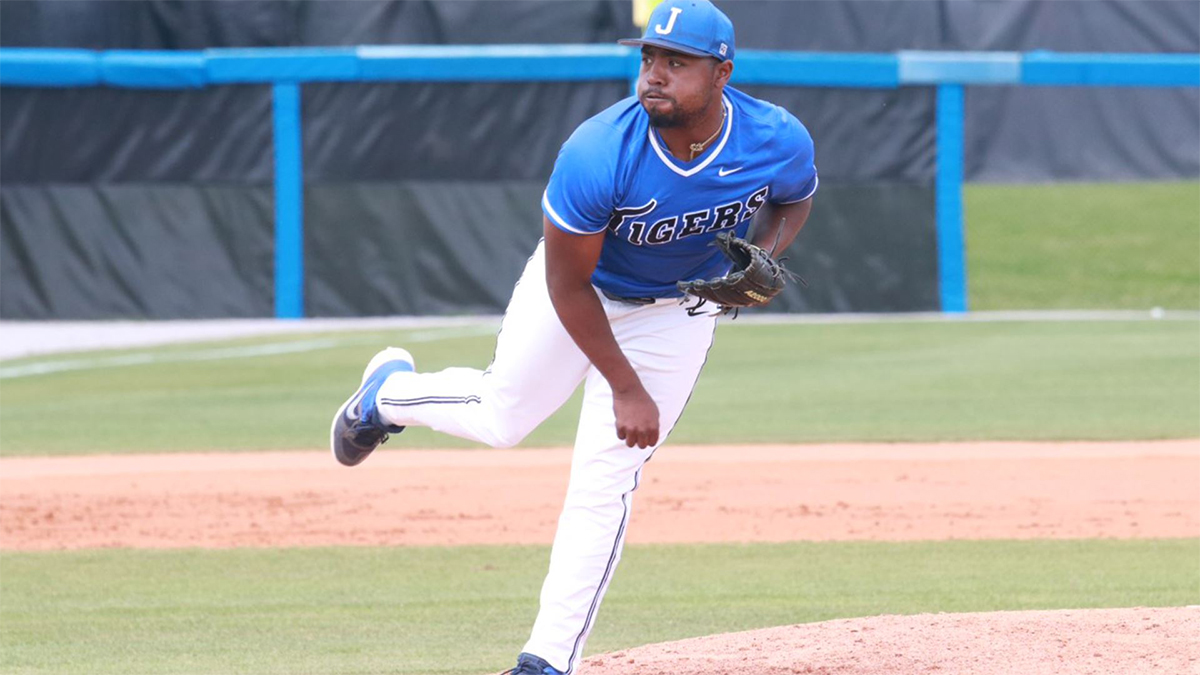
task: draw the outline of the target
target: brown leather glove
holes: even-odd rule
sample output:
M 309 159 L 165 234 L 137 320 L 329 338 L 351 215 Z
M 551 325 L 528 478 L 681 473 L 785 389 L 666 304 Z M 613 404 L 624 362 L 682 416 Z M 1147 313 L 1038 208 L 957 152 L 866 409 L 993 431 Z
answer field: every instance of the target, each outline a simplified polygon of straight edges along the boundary
M 734 235 L 730 232 L 724 232 L 717 235 L 715 243 L 733 263 L 733 268 L 724 276 L 712 279 L 702 279 L 677 282 L 677 288 L 683 292 L 728 308 L 752 307 L 765 305 L 783 290 L 789 277 L 796 276 L 787 270 L 764 249 Z

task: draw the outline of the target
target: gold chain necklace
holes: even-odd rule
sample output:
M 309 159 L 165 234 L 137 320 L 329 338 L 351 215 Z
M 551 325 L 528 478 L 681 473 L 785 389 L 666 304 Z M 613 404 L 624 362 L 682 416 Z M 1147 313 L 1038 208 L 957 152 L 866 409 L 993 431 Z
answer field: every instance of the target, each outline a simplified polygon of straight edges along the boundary
M 691 154 L 689 160 L 690 161 L 694 160 L 695 156 L 704 150 L 706 146 L 714 140 L 723 128 L 727 113 L 727 109 L 722 104 L 722 120 L 716 131 L 706 140 L 700 143 L 694 143 L 690 144 L 690 148 Z

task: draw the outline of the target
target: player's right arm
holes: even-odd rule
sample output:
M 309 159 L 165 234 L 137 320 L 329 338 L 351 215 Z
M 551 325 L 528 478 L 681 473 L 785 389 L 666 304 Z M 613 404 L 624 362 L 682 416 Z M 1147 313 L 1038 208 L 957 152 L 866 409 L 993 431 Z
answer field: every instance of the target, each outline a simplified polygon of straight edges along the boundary
M 600 258 L 609 219 L 616 205 L 618 158 L 623 142 L 620 129 L 595 117 L 581 124 L 562 147 L 542 200 L 548 288 L 555 310 L 568 333 L 610 385 L 613 393 L 617 435 L 629 446 L 647 447 L 657 444 L 659 429 L 658 409 L 616 341 L 601 302 L 590 280 Z
M 617 434 L 628 446 L 649 447 L 657 444 L 659 432 L 659 416 L 657 407 L 617 343 L 601 303 L 591 282 L 605 238 L 603 230 L 597 234 L 581 235 L 565 232 L 544 216 L 547 285 L 553 306 L 567 332 L 608 382 L 613 392 Z

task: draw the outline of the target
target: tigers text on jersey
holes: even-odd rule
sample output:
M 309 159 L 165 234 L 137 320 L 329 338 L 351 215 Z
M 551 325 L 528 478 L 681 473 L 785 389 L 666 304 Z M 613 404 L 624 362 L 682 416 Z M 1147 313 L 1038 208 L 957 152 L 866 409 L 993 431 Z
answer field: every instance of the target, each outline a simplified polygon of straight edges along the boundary
M 818 187 L 812 140 L 804 126 L 786 110 L 726 86 L 723 101 L 727 115 L 716 141 L 691 163 L 671 156 L 637 97 L 629 97 L 582 123 L 562 146 L 542 201 L 543 213 L 558 228 L 578 235 L 605 233 L 605 242 L 591 282 L 601 289 L 620 297 L 680 297 L 677 281 L 721 276 L 730 265 L 713 243 L 717 233 L 731 229 L 744 238 L 753 215 L 767 203 L 794 203 L 811 197 Z

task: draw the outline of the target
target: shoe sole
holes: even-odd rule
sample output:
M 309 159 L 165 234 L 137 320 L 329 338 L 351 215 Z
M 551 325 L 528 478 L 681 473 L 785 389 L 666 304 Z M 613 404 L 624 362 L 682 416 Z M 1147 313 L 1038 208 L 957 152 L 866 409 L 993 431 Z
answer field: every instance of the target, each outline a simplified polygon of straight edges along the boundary
M 332 421 L 330 432 L 330 443 L 331 453 L 336 461 L 345 466 L 351 467 L 357 465 L 366 459 L 371 453 L 364 453 L 357 461 L 347 462 L 338 452 L 338 425 L 345 417 L 345 413 L 360 396 L 371 375 L 384 365 L 392 361 L 402 361 L 408 364 L 415 373 L 415 362 L 411 354 L 405 349 L 390 347 L 374 355 L 364 371 L 360 386 L 339 408 Z

